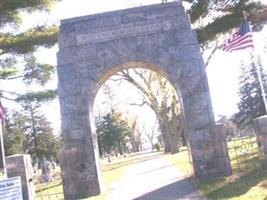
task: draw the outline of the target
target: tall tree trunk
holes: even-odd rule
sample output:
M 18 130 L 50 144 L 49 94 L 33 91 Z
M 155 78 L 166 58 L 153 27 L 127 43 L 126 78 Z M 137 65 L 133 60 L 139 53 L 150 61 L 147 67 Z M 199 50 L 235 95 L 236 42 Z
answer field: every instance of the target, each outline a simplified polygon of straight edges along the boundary
M 37 136 L 36 123 L 34 115 L 34 111 L 33 110 L 32 105 L 33 104 L 29 103 L 30 114 L 31 118 L 32 132 L 33 139 L 34 141 L 33 140 L 34 149 L 35 153 L 34 153 L 37 159 L 40 159 L 41 158 L 39 154 L 38 145 Z

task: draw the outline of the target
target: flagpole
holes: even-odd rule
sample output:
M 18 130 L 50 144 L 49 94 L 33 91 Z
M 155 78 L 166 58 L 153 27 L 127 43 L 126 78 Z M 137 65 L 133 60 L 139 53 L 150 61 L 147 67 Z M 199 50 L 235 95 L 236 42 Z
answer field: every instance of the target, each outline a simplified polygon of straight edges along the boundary
M 4 143 L 3 138 L 2 125 L 2 121 L 0 124 L 0 138 L 1 146 L 2 158 L 3 166 L 4 174 L 4 178 L 7 179 L 7 175 L 6 164 L 5 158 Z
M 7 179 L 7 170 L 6 166 L 5 153 L 4 146 L 3 133 L 2 126 L 4 122 L 4 109 L 1 102 L 1 92 L 0 95 L 0 113 L 1 111 L 0 116 L 1 114 L 0 119 L 0 135 L 1 151 L 2 161 L 3 165 L 4 175 L 4 179 Z M 0 84 L 1 86 L 1 81 Z
M 253 61 L 256 66 L 257 73 L 259 82 L 260 83 L 260 87 L 263 98 L 264 105 L 265 111 L 265 115 L 267 112 L 267 104 L 266 95 L 263 84 L 261 70 L 260 71 L 260 66 L 262 66 L 261 60 L 259 56 L 260 55 L 256 53 L 255 48 L 254 46 L 253 49 Z M 243 14 L 244 20 L 247 20 L 247 15 L 246 11 L 243 11 Z M 259 65 L 258 63 L 259 61 Z

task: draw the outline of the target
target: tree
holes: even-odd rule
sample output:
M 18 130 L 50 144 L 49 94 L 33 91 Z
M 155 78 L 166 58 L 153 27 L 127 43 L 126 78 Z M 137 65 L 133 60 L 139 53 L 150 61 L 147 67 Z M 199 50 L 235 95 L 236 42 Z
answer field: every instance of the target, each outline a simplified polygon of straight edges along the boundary
M 57 38 L 58 28 L 56 25 L 48 26 L 38 26 L 25 31 L 24 32 L 18 31 L 20 24 L 22 20 L 20 15 L 22 11 L 30 14 L 34 14 L 34 12 L 43 11 L 48 12 L 53 5 L 60 0 L 41 0 L 37 1 L 33 0 L 22 0 L 18 1 L 0 1 L 0 30 L 2 30 L 0 33 L 0 75 L 1 79 L 8 80 L 10 76 L 14 76 L 12 78 L 19 72 L 18 68 L 23 67 L 17 63 L 17 59 L 28 53 L 32 53 L 42 46 L 45 47 L 51 47 L 57 42 Z M 24 78 L 29 77 L 29 73 L 26 73 Z
M 219 36 L 238 26 L 243 18 L 243 11 L 246 11 L 248 14 L 249 21 L 251 21 L 254 27 L 254 30 L 261 30 L 262 26 L 266 23 L 267 17 L 267 6 L 262 4 L 258 1 L 240 0 L 229 0 L 231 1 L 219 0 L 214 1 L 212 0 L 200 0 L 194 1 L 190 0 L 186 0 L 187 3 L 191 4 L 191 7 L 189 11 L 191 22 L 195 24 L 198 38 L 200 43 L 203 44 L 215 40 Z M 201 21 L 206 21 L 205 24 L 199 22 Z
M 130 129 L 124 120 L 121 119 L 121 114 L 114 111 L 111 111 L 113 112 L 107 114 L 102 117 L 99 117 L 95 120 L 96 124 L 96 131 L 98 138 L 98 142 L 101 156 L 105 154 L 105 153 L 110 154 L 112 150 L 118 151 L 121 154 L 123 154 L 127 140 L 127 136 L 129 135 Z
M 150 131 L 144 130 L 145 128 L 143 127 L 142 133 L 143 131 L 148 140 L 151 146 L 152 151 L 155 147 L 154 144 L 155 133 L 158 129 L 157 122 L 156 120 L 153 126 Z
M 136 117 L 132 119 L 128 117 L 126 121 L 130 128 L 129 135 L 129 141 L 131 145 L 131 148 L 133 152 L 138 152 L 142 149 L 141 142 L 141 138 L 142 132 L 138 129 L 137 124 L 137 117 Z
M 15 154 L 19 154 L 28 153 L 35 159 L 42 159 L 44 156 L 48 158 L 52 156 L 57 159 L 57 153 L 61 145 L 61 139 L 53 134 L 52 129 L 49 122 L 45 118 L 43 115 L 38 115 L 35 113 L 33 114 L 34 118 L 35 126 L 33 131 L 32 121 L 32 117 L 26 112 L 22 111 L 21 112 L 15 111 L 9 111 L 5 120 L 5 125 L 3 128 L 3 135 L 5 143 L 4 142 L 5 151 L 5 155 L 7 156 Z M 0 160 L 2 161 L 2 157 Z
M 257 70 L 257 66 L 261 72 L 263 83 L 266 91 L 267 77 L 262 68 L 262 67 L 259 62 L 257 63 L 253 61 L 251 64 L 247 65 L 248 66 L 243 65 L 241 74 L 239 78 L 239 93 L 240 101 L 238 104 L 238 109 L 239 111 L 235 114 L 234 119 L 237 124 L 241 127 L 249 126 L 252 124 L 253 120 L 254 119 L 265 114 L 266 114 L 262 93 L 259 80 Z
M 40 159 L 44 156 L 47 156 L 47 153 L 54 150 L 48 148 L 49 143 L 55 141 L 53 133 L 53 129 L 52 129 L 50 124 L 39 110 L 42 103 L 48 102 L 53 99 L 54 99 L 56 94 L 52 91 L 45 91 L 41 92 L 36 92 L 38 93 L 32 92 L 28 93 L 17 98 L 16 101 L 21 105 L 23 109 L 21 113 L 26 117 L 27 121 L 25 121 L 26 130 L 23 130 L 27 136 L 26 140 L 27 142 L 27 151 L 34 157 L 32 158 Z M 56 153 L 54 151 L 52 156 L 56 157 Z M 51 145 L 57 147 L 59 145 Z
M 175 90 L 167 80 L 159 74 L 156 73 L 149 70 L 141 69 L 131 69 L 129 70 L 124 70 L 118 73 L 117 76 L 122 79 L 133 85 L 140 93 L 142 97 L 142 102 L 138 104 L 138 103 L 130 104 L 133 105 L 142 106 L 146 105 L 150 107 L 155 114 L 158 122 L 160 131 L 162 134 L 165 148 L 165 152 L 175 153 L 179 151 L 178 146 L 178 142 L 183 130 L 184 124 L 184 119 L 183 114 L 181 109 L 180 100 L 176 94 Z
M 22 114 L 18 112 L 8 112 L 6 113 L 5 122 L 5 126 L 2 127 L 3 133 L 4 143 L 5 155 L 8 156 L 14 154 L 21 154 L 26 152 L 26 148 L 25 146 L 26 140 L 26 136 L 23 131 L 25 130 L 25 129 L 24 125 L 26 120 L 24 116 L 20 115 Z M 2 167 L 2 156 L 0 158 L 0 164 Z M 0 151 L 1 155 L 2 155 L 1 148 Z

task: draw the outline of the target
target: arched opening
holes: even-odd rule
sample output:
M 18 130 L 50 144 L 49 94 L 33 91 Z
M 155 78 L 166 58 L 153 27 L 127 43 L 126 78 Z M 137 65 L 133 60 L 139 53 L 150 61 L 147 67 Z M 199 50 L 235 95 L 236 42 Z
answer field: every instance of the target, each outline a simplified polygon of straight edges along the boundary
M 101 168 L 105 178 L 106 184 L 110 185 L 110 173 L 105 170 L 114 165 L 119 173 L 118 167 L 123 169 L 123 164 L 129 165 L 139 159 L 141 154 L 143 160 L 145 155 L 147 155 L 146 160 L 151 159 L 165 152 L 177 153 L 180 149 L 187 151 L 185 138 L 186 130 L 185 120 L 181 95 L 177 95 L 176 90 L 168 80 L 160 74 L 156 72 L 156 67 L 151 64 L 140 62 L 128 62 L 112 69 L 103 75 L 103 78 L 98 82 L 99 90 L 96 94 L 93 109 L 93 119 L 89 121 L 94 121 L 95 128 L 92 128 L 92 134 L 96 134 L 98 139 L 98 147 L 101 163 L 104 163 Z M 158 145 L 164 149 L 158 154 L 146 154 L 149 152 L 157 152 L 154 148 Z M 188 152 L 182 152 L 186 157 L 183 165 L 188 164 Z M 178 178 L 177 173 L 173 173 L 172 180 Z M 147 184 L 145 180 L 138 185 Z M 116 164 L 120 161 L 120 167 Z M 158 170 L 154 167 L 152 171 Z M 174 85 L 178 86 L 178 82 Z M 150 66 L 148 70 L 147 66 Z M 125 156 L 130 158 L 124 158 Z
M 152 66 L 142 62 L 129 62 L 122 65 L 114 70 L 110 70 L 114 73 L 107 72 L 111 77 L 107 80 L 106 76 L 104 74 L 105 79 L 102 80 L 102 87 L 99 89 L 103 99 L 103 92 L 105 92 L 109 102 L 108 108 L 110 112 L 115 109 L 115 104 L 124 103 L 124 108 L 120 107 L 119 109 L 126 113 L 132 112 L 136 117 L 132 116 L 132 118 L 138 118 L 137 113 L 134 113 L 134 109 L 144 109 L 145 113 L 151 115 L 150 127 L 153 120 L 156 122 L 155 126 L 159 127 L 160 132 L 173 132 L 178 128 L 180 136 L 185 128 L 185 123 L 182 100 L 180 93 L 177 96 L 177 91 L 167 79 L 160 74 L 154 71 L 156 69 L 151 70 L 143 67 Z M 97 107 L 94 107 L 94 118 L 97 116 L 96 112 L 100 115 L 102 110 L 106 109 L 102 107 L 104 102 L 101 102 L 101 110 L 99 105 L 97 108 L 99 110 L 95 111 Z M 168 146 L 170 147 L 166 147 L 166 152 L 178 152 L 177 148 Z M 124 95 L 126 99 L 131 98 L 126 102 L 120 102 Z M 172 127 L 164 127 L 165 123 L 172 124 Z M 116 91 L 122 95 L 113 97 Z M 103 84 L 104 80 L 108 81 Z M 143 117 L 139 112 L 140 117 Z M 128 65 L 128 68 L 124 67 Z M 131 109 L 126 109 L 125 107 L 129 108 Z M 165 143 L 169 143 L 166 140 Z M 109 91 L 102 91 L 107 90 Z

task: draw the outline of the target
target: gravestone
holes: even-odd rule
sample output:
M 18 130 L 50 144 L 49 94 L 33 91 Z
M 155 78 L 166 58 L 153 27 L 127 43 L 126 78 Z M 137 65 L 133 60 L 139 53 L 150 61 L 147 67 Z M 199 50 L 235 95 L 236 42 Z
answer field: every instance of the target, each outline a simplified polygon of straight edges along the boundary
M 64 146 L 61 153 L 61 166 L 65 199 L 76 199 L 99 194 L 102 188 L 97 141 L 92 115 L 94 99 L 99 88 L 109 77 L 119 71 L 129 68 L 144 68 L 152 70 L 167 78 L 175 88 L 177 93 L 181 94 L 184 112 L 186 120 L 191 153 L 195 175 L 200 178 L 207 178 L 228 175 L 232 172 L 226 147 L 222 142 L 215 124 L 206 74 L 195 31 L 191 29 L 190 21 L 181 3 L 178 1 L 167 3 L 147 6 L 69 19 L 61 21 L 59 40 L 58 64 L 57 69 L 59 82 L 58 87 L 62 124 L 61 123 Z
M 30 155 L 26 154 L 18 154 L 6 157 L 6 161 L 7 171 L 8 178 L 17 177 L 21 177 L 21 181 L 22 189 L 23 199 L 28 200 L 34 200 L 35 198 L 35 192 L 33 176 L 33 171 L 32 166 L 31 159 Z
M 260 117 L 259 117 L 255 119 L 254 120 L 253 122 L 255 130 L 257 136 L 257 141 L 264 154 L 264 158 L 266 162 L 267 160 L 267 115 L 265 115 Z

